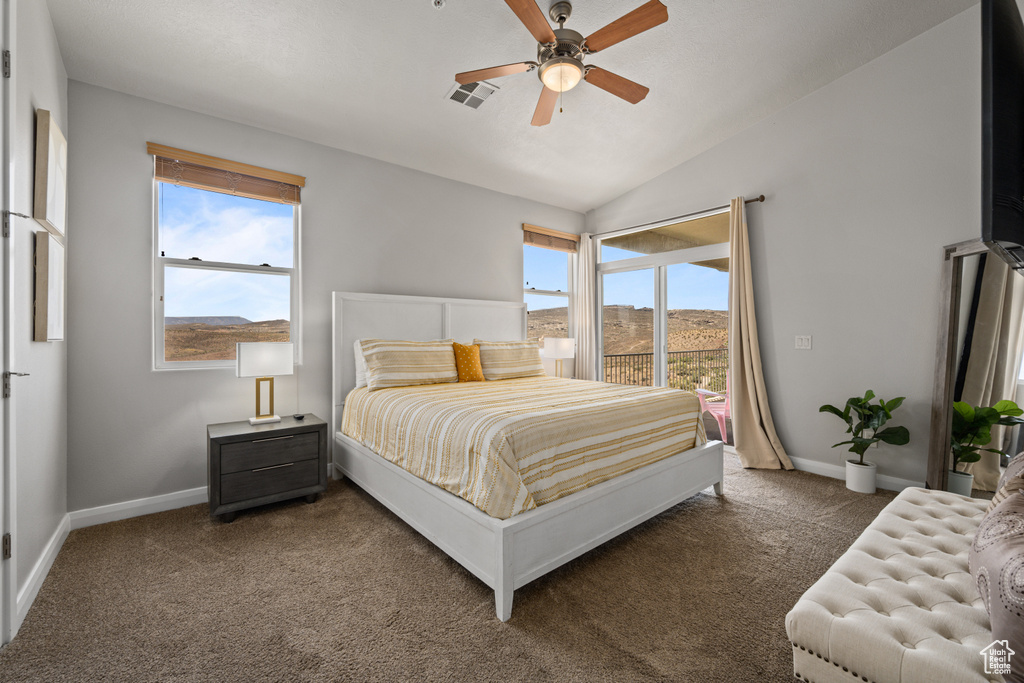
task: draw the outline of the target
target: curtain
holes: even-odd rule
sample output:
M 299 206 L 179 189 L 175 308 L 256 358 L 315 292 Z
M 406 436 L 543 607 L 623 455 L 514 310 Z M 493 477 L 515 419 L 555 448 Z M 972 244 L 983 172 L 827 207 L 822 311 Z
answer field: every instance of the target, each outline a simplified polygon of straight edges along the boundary
M 578 245 L 572 315 L 576 339 L 575 375 L 577 379 L 589 380 L 599 380 L 596 335 L 596 249 L 592 234 L 583 232 Z
M 1001 400 L 1014 400 L 1024 341 L 1022 326 L 1024 319 L 1024 277 L 1016 274 L 1001 258 L 986 257 L 974 323 L 974 330 L 961 400 L 975 406 L 991 406 Z M 982 453 L 979 461 L 960 468 L 974 475 L 974 488 L 995 492 L 1000 474 L 999 455 L 994 453 Z M 1008 428 L 996 425 L 992 430 L 991 448 L 1002 448 Z
M 731 201 L 730 218 L 729 340 L 729 389 L 732 425 L 736 451 L 744 467 L 768 469 L 794 469 L 777 435 L 770 412 L 761 364 L 754 303 L 748 235 L 744 199 L 740 197 Z

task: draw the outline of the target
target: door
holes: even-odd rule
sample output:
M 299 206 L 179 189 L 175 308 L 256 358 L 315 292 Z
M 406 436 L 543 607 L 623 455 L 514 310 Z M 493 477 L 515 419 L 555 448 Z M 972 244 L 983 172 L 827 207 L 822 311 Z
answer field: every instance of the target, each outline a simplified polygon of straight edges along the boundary
M 13 179 L 9 173 L 12 143 L 11 124 L 11 104 L 12 92 L 11 79 L 3 76 L 0 88 L 0 170 L 0 211 L 10 211 Z M 0 421 L 0 534 L 10 533 L 13 524 L 9 486 L 11 479 L 11 460 L 9 451 L 7 402 L 0 398 L 4 402 L 3 417 Z M 8 266 L 11 258 L 9 240 L 0 237 L 4 244 L 0 253 L 0 336 L 0 358 L 3 362 L 0 371 L 7 369 L 8 360 L 10 320 Z M 10 568 L 11 560 L 0 560 L 0 645 L 10 641 L 14 615 L 15 593 L 14 588 L 15 572 Z M 12 50 L 13 28 L 13 11 L 11 0 L 0 0 L 0 42 L 4 51 Z
M 725 393 L 728 355 L 729 212 L 721 207 L 681 220 L 671 220 L 642 229 L 631 229 L 599 236 L 598 296 L 601 301 L 603 380 L 607 382 Z

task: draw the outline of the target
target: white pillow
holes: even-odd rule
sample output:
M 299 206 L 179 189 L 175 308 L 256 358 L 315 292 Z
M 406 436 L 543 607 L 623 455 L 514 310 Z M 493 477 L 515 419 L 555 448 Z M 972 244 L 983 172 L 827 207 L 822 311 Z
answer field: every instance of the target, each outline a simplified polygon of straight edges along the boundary
M 474 343 L 479 345 L 482 370 L 486 380 L 496 380 L 545 375 L 540 355 L 539 344 L 537 340 L 527 340 L 502 342 L 484 341 L 475 338 Z
M 458 382 L 458 375 L 452 339 L 420 342 L 397 340 L 363 339 L 360 344 L 367 369 L 366 374 L 367 386 L 370 391 L 382 388 Z
M 367 386 L 367 381 L 366 376 L 367 368 L 365 359 L 363 355 L 361 344 L 361 340 L 356 340 L 353 347 L 354 351 L 355 369 L 356 376 L 355 387 L 357 388 Z

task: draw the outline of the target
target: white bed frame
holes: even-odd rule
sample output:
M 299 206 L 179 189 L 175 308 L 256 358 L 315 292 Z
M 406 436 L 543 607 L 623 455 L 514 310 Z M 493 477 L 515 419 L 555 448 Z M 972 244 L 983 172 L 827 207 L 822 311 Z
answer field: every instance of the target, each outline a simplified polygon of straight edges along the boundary
M 481 339 L 520 339 L 526 336 L 526 304 L 509 302 L 333 292 L 332 434 L 335 474 L 348 477 L 495 591 L 496 614 L 502 622 L 510 619 L 514 590 L 703 490 L 711 486 L 721 496 L 723 476 L 723 445 L 719 440 L 688 450 L 505 520 L 493 518 L 466 501 L 401 469 L 357 442 L 339 433 L 344 399 L 355 383 L 353 344 L 356 339 L 373 338 L 423 340 L 452 338 L 463 343 Z

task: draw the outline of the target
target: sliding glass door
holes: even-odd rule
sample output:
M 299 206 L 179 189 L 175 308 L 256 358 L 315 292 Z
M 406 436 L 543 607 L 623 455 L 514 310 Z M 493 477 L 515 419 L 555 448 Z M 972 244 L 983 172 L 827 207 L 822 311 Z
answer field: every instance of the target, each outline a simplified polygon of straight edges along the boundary
M 604 382 L 726 392 L 729 264 L 728 209 L 704 213 L 690 219 L 603 235 L 599 239 L 598 281 L 600 286 L 603 371 Z

